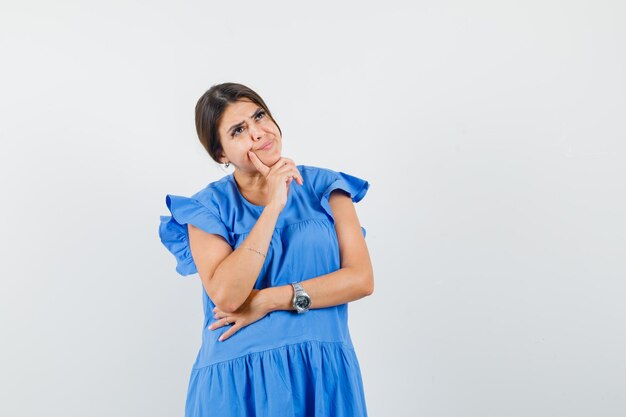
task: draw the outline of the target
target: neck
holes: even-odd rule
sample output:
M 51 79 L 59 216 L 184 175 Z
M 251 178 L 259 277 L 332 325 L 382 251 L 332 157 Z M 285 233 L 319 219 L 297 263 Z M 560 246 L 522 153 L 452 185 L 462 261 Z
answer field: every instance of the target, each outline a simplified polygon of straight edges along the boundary
M 267 182 L 265 178 L 261 173 L 257 171 L 253 173 L 249 173 L 238 170 L 234 170 L 233 175 L 241 189 L 245 191 L 256 193 L 264 193 L 267 186 Z

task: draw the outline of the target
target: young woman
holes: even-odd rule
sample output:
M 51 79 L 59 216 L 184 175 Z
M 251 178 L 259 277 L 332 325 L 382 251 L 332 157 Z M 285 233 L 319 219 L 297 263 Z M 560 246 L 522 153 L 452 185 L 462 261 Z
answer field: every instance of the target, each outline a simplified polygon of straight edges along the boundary
M 355 176 L 325 168 L 297 164 L 281 155 L 282 132 L 261 97 L 243 84 L 226 83 L 212 86 L 196 104 L 196 126 L 199 139 L 214 161 L 234 166 L 234 172 L 210 184 L 190 197 L 166 194 L 166 204 L 172 216 L 161 216 L 159 231 L 161 241 L 177 260 L 177 272 L 184 276 L 197 273 L 202 281 L 205 318 L 200 349 L 191 372 L 186 404 L 186 417 L 270 416 L 274 417 L 331 416 L 367 416 L 361 372 L 348 327 L 348 303 L 372 294 L 374 286 L 373 271 L 365 239 L 365 229 L 361 227 L 353 204 L 365 196 L 370 183 Z

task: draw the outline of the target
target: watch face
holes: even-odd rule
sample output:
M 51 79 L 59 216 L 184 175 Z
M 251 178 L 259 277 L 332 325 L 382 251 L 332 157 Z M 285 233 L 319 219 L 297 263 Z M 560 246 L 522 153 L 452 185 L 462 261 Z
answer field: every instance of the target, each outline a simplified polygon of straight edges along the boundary
M 305 296 L 297 296 L 296 299 L 295 303 L 298 308 L 305 309 L 309 308 L 310 304 L 310 298 Z

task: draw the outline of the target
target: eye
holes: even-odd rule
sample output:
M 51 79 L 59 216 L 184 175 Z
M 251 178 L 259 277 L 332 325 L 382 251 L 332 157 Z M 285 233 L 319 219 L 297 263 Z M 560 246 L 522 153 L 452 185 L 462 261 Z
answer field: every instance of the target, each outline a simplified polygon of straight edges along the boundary
M 232 131 L 231 137 L 238 136 L 238 135 L 241 131 L 238 129 L 243 129 L 242 127 L 238 127 Z M 256 116 L 257 120 L 264 116 L 265 115 L 265 111 L 262 110 L 258 112 Z
M 232 135 L 231 133 L 231 137 L 237 136 L 240 128 L 241 129 L 243 128 L 241 127 L 236 127 L 238 128 L 234 129 Z

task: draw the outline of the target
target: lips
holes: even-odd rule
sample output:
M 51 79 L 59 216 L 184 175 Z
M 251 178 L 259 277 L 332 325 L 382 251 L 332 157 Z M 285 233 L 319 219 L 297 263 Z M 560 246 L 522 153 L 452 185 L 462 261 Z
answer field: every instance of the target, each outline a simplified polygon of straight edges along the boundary
M 274 141 L 270 141 L 266 143 L 256 150 L 266 150 L 270 148 L 272 146 L 273 142 Z

